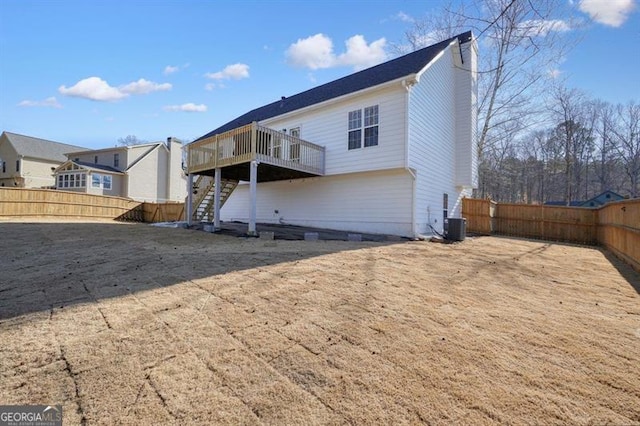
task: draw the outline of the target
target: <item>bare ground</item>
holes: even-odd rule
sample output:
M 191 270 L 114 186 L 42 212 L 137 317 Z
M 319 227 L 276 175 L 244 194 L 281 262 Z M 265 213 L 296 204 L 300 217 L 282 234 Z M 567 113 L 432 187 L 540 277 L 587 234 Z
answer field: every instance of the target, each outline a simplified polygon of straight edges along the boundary
M 63 404 L 65 424 L 418 424 L 640 424 L 640 276 L 598 248 L 491 237 L 474 238 L 453 246 L 421 242 L 383 243 L 276 241 L 248 240 L 187 230 L 105 222 L 52 222 L 25 223 L 0 221 L 0 404 Z

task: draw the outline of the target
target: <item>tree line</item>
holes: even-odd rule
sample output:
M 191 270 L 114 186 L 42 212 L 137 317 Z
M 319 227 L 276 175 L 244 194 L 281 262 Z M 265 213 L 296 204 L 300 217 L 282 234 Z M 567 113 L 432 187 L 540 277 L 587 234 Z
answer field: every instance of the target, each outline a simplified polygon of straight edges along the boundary
M 548 108 L 554 125 L 529 131 L 513 139 L 505 139 L 485 148 L 480 160 L 478 196 L 504 202 L 541 203 L 549 201 L 560 201 L 567 203 L 578 200 L 585 201 L 607 190 L 612 190 L 626 197 L 640 197 L 640 105 L 633 101 L 615 105 L 596 99 L 591 99 L 574 89 L 556 88 L 552 97 L 553 104 Z

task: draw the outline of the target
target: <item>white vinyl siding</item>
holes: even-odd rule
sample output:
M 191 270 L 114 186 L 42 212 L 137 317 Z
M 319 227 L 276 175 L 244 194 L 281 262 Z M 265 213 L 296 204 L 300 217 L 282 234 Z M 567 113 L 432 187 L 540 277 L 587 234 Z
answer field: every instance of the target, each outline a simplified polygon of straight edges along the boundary
M 117 154 L 119 169 L 123 169 L 127 161 L 127 151 L 126 147 L 119 148 L 99 150 L 89 151 L 77 153 L 73 153 L 70 157 L 72 160 L 92 164 L 96 164 L 108 166 L 113 166 Z
M 456 77 L 456 115 L 457 119 L 456 132 L 456 185 L 477 188 L 478 180 L 477 141 L 477 98 L 476 53 L 471 49 L 476 49 L 475 43 L 470 43 L 462 46 L 461 51 L 464 61 L 455 71 Z
M 411 203 L 412 181 L 410 174 L 403 169 L 393 170 L 271 182 L 257 184 L 257 222 L 262 223 L 281 223 L 358 232 L 412 236 L 411 217 Z M 249 204 L 249 185 L 241 184 L 236 189 L 221 210 L 221 220 L 248 222 Z
M 460 198 L 464 190 L 456 186 L 456 100 L 456 82 L 451 52 L 449 48 L 421 75 L 420 82 L 413 87 L 409 95 L 409 165 L 416 173 L 416 193 L 415 212 L 416 232 L 423 234 L 431 233 L 429 225 L 441 232 L 443 217 L 443 194 L 447 192 L 449 201 L 448 210 L 448 217 L 460 217 Z
M 127 171 L 128 192 L 128 196 L 139 201 L 158 202 L 162 202 L 166 201 L 167 187 L 168 182 L 166 176 L 168 168 L 168 161 L 169 153 L 161 146 L 145 156 Z M 145 151 L 137 150 L 136 154 L 141 154 L 149 150 L 148 146 Z
M 333 104 L 325 105 L 281 118 L 276 117 L 259 123 L 277 130 L 301 126 L 301 139 L 326 147 L 325 174 L 329 175 L 376 170 L 392 169 L 404 166 L 405 152 L 404 144 L 405 136 L 405 90 L 399 81 L 394 86 L 370 90 L 365 93 L 353 95 Z M 360 149 L 348 150 L 349 112 L 363 109 L 374 105 L 378 105 L 378 145 Z

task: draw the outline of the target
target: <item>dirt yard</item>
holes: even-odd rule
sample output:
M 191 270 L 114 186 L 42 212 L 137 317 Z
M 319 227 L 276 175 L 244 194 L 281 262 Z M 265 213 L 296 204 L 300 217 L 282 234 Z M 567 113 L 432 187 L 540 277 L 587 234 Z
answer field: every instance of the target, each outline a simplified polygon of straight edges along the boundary
M 0 404 L 63 404 L 64 424 L 494 424 L 640 424 L 640 275 L 596 248 L 492 237 L 475 238 L 453 245 L 418 242 L 370 243 L 249 240 L 194 231 L 109 222 L 24 222 L 0 220 Z

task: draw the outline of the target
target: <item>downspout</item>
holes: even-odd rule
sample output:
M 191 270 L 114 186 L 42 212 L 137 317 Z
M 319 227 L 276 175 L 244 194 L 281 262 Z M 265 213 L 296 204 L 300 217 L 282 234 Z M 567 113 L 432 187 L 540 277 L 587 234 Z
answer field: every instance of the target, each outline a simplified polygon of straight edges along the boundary
M 409 167 L 409 152 L 410 134 L 409 115 L 409 111 L 411 88 L 417 83 L 417 79 L 414 75 L 412 78 L 402 79 L 402 85 L 406 91 L 405 100 L 405 112 L 406 116 L 405 125 L 405 140 L 404 142 L 405 148 L 404 169 L 409 173 L 412 178 L 411 214 L 411 232 L 414 238 L 418 237 L 416 222 L 416 181 L 417 177 L 414 171 Z

